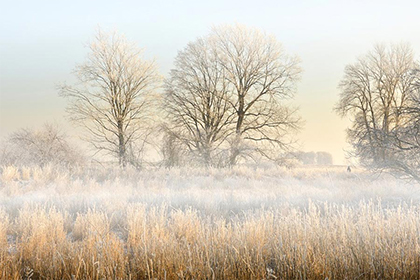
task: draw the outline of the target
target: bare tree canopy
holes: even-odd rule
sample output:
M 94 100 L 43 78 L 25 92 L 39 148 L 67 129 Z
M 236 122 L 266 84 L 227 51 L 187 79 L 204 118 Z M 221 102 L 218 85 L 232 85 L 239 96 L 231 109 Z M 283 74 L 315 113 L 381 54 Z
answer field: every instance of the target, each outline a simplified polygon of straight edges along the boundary
M 232 122 L 233 114 L 229 102 L 228 82 L 226 79 L 225 72 L 217 58 L 217 54 L 211 44 L 207 40 L 199 39 L 194 42 L 189 44 L 184 50 L 179 52 L 175 60 L 175 69 L 171 70 L 170 77 L 166 83 L 166 93 L 164 105 L 168 121 L 167 125 L 168 133 L 174 136 L 187 146 L 189 150 L 207 166 L 215 164 L 215 159 L 217 151 L 231 133 L 229 129 Z
M 348 115 L 352 117 L 352 127 L 348 129 L 348 138 L 354 149 L 354 153 L 365 165 L 378 168 L 389 168 L 394 169 L 401 165 L 405 165 L 408 154 L 402 157 L 398 156 L 405 148 L 401 145 L 402 135 L 407 135 L 407 129 L 419 129 L 413 120 L 415 109 L 418 104 L 414 99 L 418 94 L 418 84 L 419 74 L 415 71 L 418 67 L 412 50 L 407 44 L 388 46 L 378 45 L 366 55 L 358 59 L 356 63 L 346 66 L 344 77 L 340 84 L 340 99 L 335 110 L 342 116 Z
M 251 143 L 253 149 L 268 157 L 273 156 L 266 152 L 267 145 L 285 148 L 290 144 L 290 130 L 298 128 L 299 120 L 296 116 L 296 110 L 285 105 L 285 99 L 292 97 L 295 89 L 296 81 L 300 78 L 301 69 L 299 65 L 300 60 L 296 57 L 287 55 L 283 48 L 274 36 L 268 35 L 257 30 L 239 25 L 215 27 L 210 36 L 216 45 L 218 57 L 226 73 L 226 78 L 232 88 L 231 97 L 231 104 L 236 114 L 235 121 L 235 132 L 236 136 L 232 141 L 232 146 L 230 162 L 233 166 L 237 162 L 238 156 L 243 155 L 243 149 L 246 149 L 247 143 Z
M 188 146 L 199 152 L 208 164 L 217 148 L 221 153 L 226 147 L 225 160 L 229 165 L 235 165 L 240 157 L 252 156 L 256 150 L 261 155 L 272 158 L 291 143 L 291 131 L 299 127 L 299 119 L 296 115 L 296 110 L 285 102 L 293 96 L 296 82 L 300 76 L 299 58 L 286 55 L 281 45 L 274 37 L 256 30 L 239 25 L 215 27 L 208 36 L 196 40 L 179 53 L 167 84 L 166 99 L 166 107 L 171 119 L 175 119 L 171 126 L 178 128 L 177 137 L 184 139 Z
M 411 178 L 413 178 L 420 182 L 420 68 L 417 68 L 410 74 L 412 79 L 413 89 L 408 96 L 408 100 L 403 110 L 402 114 L 404 117 L 404 123 L 396 130 L 392 133 L 394 148 L 393 150 L 395 159 L 393 163 L 393 168 L 402 173 L 407 175 Z
M 85 63 L 76 67 L 75 74 L 78 80 L 78 84 L 74 86 L 62 86 L 59 93 L 70 100 L 68 111 L 72 120 L 81 124 L 88 132 L 88 141 L 99 151 L 104 151 L 118 158 L 120 166 L 124 166 L 128 163 L 136 165 L 137 161 L 136 155 L 143 146 L 145 139 L 145 127 L 150 120 L 150 95 L 156 87 L 160 79 L 156 65 L 153 61 L 147 61 L 142 58 L 142 50 L 130 43 L 122 36 L 115 33 L 107 34 L 99 31 L 90 46 L 90 52 Z

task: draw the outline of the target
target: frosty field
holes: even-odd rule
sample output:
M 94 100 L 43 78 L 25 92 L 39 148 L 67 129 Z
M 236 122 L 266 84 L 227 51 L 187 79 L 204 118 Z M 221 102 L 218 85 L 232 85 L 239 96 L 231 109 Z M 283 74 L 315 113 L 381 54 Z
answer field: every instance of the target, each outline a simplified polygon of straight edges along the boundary
M 343 167 L 322 167 L 289 169 L 240 167 L 231 169 L 161 169 L 140 171 L 101 168 L 85 170 L 59 171 L 52 167 L 20 169 L 11 166 L 2 168 L 0 191 L 0 279 L 7 279 L 384 279 L 420 279 L 420 186 L 412 182 L 398 180 L 387 174 L 373 174 L 359 169 L 349 173 Z

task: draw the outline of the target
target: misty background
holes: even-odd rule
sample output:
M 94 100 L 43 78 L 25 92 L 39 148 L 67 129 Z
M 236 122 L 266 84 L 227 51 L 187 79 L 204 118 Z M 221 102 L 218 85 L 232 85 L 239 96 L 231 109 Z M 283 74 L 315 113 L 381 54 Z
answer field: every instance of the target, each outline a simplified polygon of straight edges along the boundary
M 420 38 L 418 34 L 420 23 L 418 16 L 420 4 L 416 1 L 301 1 L 294 3 L 287 1 L 263 1 L 257 4 L 253 1 L 214 1 L 200 3 L 196 1 L 122 1 L 118 3 L 110 1 L 72 1 L 65 2 L 43 1 L 0 1 L 0 138 L 23 127 L 29 128 L 42 126 L 46 121 L 56 123 L 72 136 L 73 127 L 65 117 L 66 100 L 58 96 L 56 86 L 60 82 L 74 82 L 72 71 L 76 64 L 83 62 L 88 52 L 87 45 L 98 27 L 107 30 L 117 30 L 145 50 L 146 58 L 155 58 L 162 74 L 166 76 L 173 65 L 173 61 L 178 51 L 184 48 L 186 44 L 208 33 L 212 26 L 222 24 L 240 23 L 274 34 L 288 53 L 298 55 L 302 61 L 303 74 L 293 103 L 300 107 L 300 114 L 305 121 L 304 127 L 298 136 L 301 142 L 301 149 L 305 151 L 326 151 L 331 153 L 336 164 L 345 163 L 344 152 L 347 148 L 345 130 L 349 123 L 347 119 L 342 119 L 331 110 L 338 99 L 338 84 L 343 75 L 344 67 L 371 48 L 376 43 L 410 43 L 417 55 L 420 50 Z

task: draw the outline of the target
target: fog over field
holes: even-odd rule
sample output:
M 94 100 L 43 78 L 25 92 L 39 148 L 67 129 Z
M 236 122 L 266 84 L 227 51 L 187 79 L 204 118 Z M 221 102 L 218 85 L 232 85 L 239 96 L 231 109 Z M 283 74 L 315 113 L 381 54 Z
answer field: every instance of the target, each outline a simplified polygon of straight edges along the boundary
M 150 1 L 75 1 L 71 3 L 42 1 L 1 1 L 0 18 L 0 279 L 334 279 L 420 279 L 420 48 L 419 1 L 262 1 Z
M 326 203 L 343 204 L 350 206 L 356 206 L 361 203 L 370 201 L 391 208 L 403 204 L 417 204 L 420 199 L 420 191 L 418 183 L 401 181 L 387 174 L 376 174 L 361 170 L 356 170 L 351 173 L 346 172 L 344 167 L 309 167 L 290 169 L 275 167 L 264 169 L 248 167 L 240 167 L 232 169 L 212 169 L 182 168 L 149 170 L 145 171 L 108 169 L 85 173 L 82 169 L 76 173 L 60 172 L 50 167 L 19 170 L 13 167 L 4 167 L 2 175 L 2 195 L 0 203 L 4 209 L 13 213 L 27 204 L 39 203 L 59 208 L 76 207 L 79 212 L 92 208 L 110 207 L 115 210 L 119 206 L 132 203 L 150 206 L 163 204 L 178 209 L 194 208 L 207 213 L 228 214 L 237 215 L 243 211 L 291 206 L 305 209 L 310 202 L 320 204 Z
M 320 167 L 288 169 L 277 167 L 264 169 L 245 167 L 229 169 L 207 169 L 187 168 L 161 169 L 144 171 L 109 169 L 64 172 L 49 166 L 43 168 L 2 168 L 0 210 L 1 223 L 0 241 L 2 245 L 0 269 L 2 278 L 94 279 L 98 278 L 137 279 L 151 278 L 162 279 L 248 279 L 303 278 L 307 279 L 342 278 L 383 278 L 416 279 L 418 275 L 420 236 L 420 184 L 401 181 L 385 174 L 379 175 L 362 170 L 347 172 L 344 167 Z

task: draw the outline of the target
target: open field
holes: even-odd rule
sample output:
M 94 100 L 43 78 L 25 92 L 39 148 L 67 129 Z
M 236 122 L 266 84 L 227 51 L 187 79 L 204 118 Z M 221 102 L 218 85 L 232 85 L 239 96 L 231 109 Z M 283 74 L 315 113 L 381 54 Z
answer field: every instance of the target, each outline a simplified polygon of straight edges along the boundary
M 347 174 L 344 167 L 283 169 L 279 168 L 258 169 L 245 167 L 224 170 L 184 169 L 136 171 L 132 170 L 122 171 L 114 169 L 59 171 L 51 167 L 40 169 L 18 169 L 14 167 L 2 167 L 0 185 L 0 279 L 295 279 L 420 279 L 420 186 L 413 183 L 400 181 L 386 174 L 376 175 L 359 170 Z

